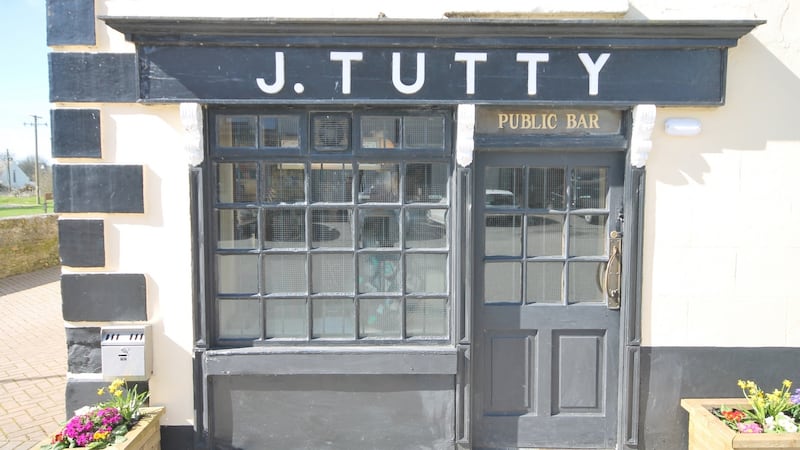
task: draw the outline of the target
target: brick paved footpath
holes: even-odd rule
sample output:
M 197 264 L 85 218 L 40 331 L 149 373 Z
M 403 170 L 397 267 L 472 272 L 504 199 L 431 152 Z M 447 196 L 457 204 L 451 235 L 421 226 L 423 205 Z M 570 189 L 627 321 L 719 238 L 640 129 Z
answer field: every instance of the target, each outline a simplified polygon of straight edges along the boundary
M 64 393 L 67 369 L 67 360 L 64 325 L 62 318 L 60 290 L 60 266 L 25 274 L 0 279 L 0 450 L 23 449 L 28 450 L 49 433 L 57 429 L 65 419 Z

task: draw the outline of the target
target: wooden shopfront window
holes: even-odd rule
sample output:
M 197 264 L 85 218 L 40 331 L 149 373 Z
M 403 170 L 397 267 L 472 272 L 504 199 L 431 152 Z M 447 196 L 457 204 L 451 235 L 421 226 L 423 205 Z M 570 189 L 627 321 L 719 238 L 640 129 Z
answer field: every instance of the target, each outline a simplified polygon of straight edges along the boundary
M 446 342 L 450 336 L 451 310 L 449 214 L 451 202 L 451 125 L 448 111 L 301 111 L 290 109 L 278 111 L 219 111 L 212 114 L 211 174 L 213 182 L 214 321 L 219 345 L 330 341 L 383 343 L 421 341 Z

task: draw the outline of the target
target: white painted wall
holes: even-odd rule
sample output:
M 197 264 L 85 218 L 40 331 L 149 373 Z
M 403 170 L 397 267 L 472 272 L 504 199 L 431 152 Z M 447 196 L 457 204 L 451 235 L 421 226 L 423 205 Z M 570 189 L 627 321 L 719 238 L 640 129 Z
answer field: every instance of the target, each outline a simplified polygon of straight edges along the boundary
M 796 167 L 800 167 L 800 123 L 796 113 L 800 98 L 800 12 L 800 4 L 792 0 L 631 1 L 632 13 L 655 19 L 720 18 L 766 19 L 767 23 L 757 28 L 729 52 L 726 105 L 718 108 L 687 109 L 659 108 L 653 147 L 647 166 L 644 273 L 643 346 L 691 346 L 800 347 L 800 293 L 795 286 L 797 280 L 795 256 L 800 249 L 800 237 L 796 231 L 800 217 L 800 198 L 795 193 Z M 670 117 L 695 117 L 702 121 L 703 133 L 694 137 L 671 137 L 663 133 L 663 121 Z
M 800 101 L 799 5 L 789 0 L 637 0 L 625 1 L 553 0 L 525 3 L 506 1 L 488 3 L 476 0 L 431 2 L 289 2 L 185 0 L 97 0 L 97 15 L 141 16 L 344 17 L 375 18 L 381 12 L 392 18 L 441 18 L 447 11 L 540 12 L 559 8 L 569 16 L 583 16 L 590 11 L 604 16 L 626 13 L 629 18 L 672 19 L 766 19 L 770 22 L 743 39 L 730 53 L 727 104 L 719 108 L 659 108 L 653 148 L 648 165 L 644 268 L 643 344 L 650 346 L 800 346 L 800 297 L 794 288 L 794 256 L 800 246 L 800 237 L 794 232 L 800 219 L 800 196 L 795 196 L 795 167 L 800 167 L 800 128 L 795 112 Z M 178 106 L 60 104 L 55 107 L 98 107 L 102 113 L 104 163 L 144 164 L 145 208 L 144 215 L 99 215 L 106 220 L 107 266 L 102 271 L 146 273 L 148 286 L 148 307 L 154 328 L 155 372 L 151 380 L 152 402 L 167 405 L 166 425 L 192 424 L 192 340 L 190 235 L 188 169 L 189 157 L 184 150 L 184 132 Z M 96 47 L 56 49 L 75 51 L 134 52 L 134 47 L 98 20 Z M 695 137 L 673 137 L 663 134 L 663 120 L 669 117 L 693 117 L 702 120 L 703 132 Z

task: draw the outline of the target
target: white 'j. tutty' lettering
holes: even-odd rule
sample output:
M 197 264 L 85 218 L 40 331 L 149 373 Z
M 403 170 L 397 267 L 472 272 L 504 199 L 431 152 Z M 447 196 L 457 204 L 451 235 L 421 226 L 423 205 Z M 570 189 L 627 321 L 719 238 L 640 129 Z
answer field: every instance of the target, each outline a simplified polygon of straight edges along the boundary
M 342 62 L 342 94 L 351 94 L 351 61 L 363 61 L 363 52 L 342 52 L 332 51 L 330 54 L 330 61 L 338 61 Z
M 405 94 L 413 94 L 419 91 L 423 86 L 425 82 L 425 53 L 419 51 L 416 55 L 416 79 L 414 83 L 410 85 L 404 84 L 401 79 L 401 72 L 400 68 L 401 54 L 398 52 L 392 52 L 392 81 L 395 88 L 399 92 Z
M 611 55 L 608 53 L 603 53 L 598 57 L 597 61 L 592 61 L 591 56 L 587 53 L 579 53 L 579 58 L 583 64 L 589 76 L 589 96 L 597 96 L 599 92 L 599 73 Z
M 262 92 L 269 94 L 274 94 L 280 92 L 284 86 L 285 82 L 284 56 L 284 52 L 275 52 L 275 82 L 269 85 L 263 77 L 256 78 L 257 85 Z
M 466 62 L 466 94 L 471 95 L 475 94 L 475 62 L 486 62 L 488 57 L 487 53 L 456 52 L 454 58 L 455 61 L 460 62 Z

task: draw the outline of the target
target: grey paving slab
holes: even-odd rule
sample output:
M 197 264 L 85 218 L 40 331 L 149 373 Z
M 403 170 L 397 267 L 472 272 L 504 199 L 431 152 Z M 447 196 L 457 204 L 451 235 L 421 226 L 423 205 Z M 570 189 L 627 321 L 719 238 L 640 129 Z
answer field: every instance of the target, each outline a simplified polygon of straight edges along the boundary
M 62 315 L 59 277 L 60 266 L 30 273 L 0 279 L 0 450 L 29 449 L 49 433 L 59 427 L 64 420 L 64 395 L 67 367 L 66 340 Z

